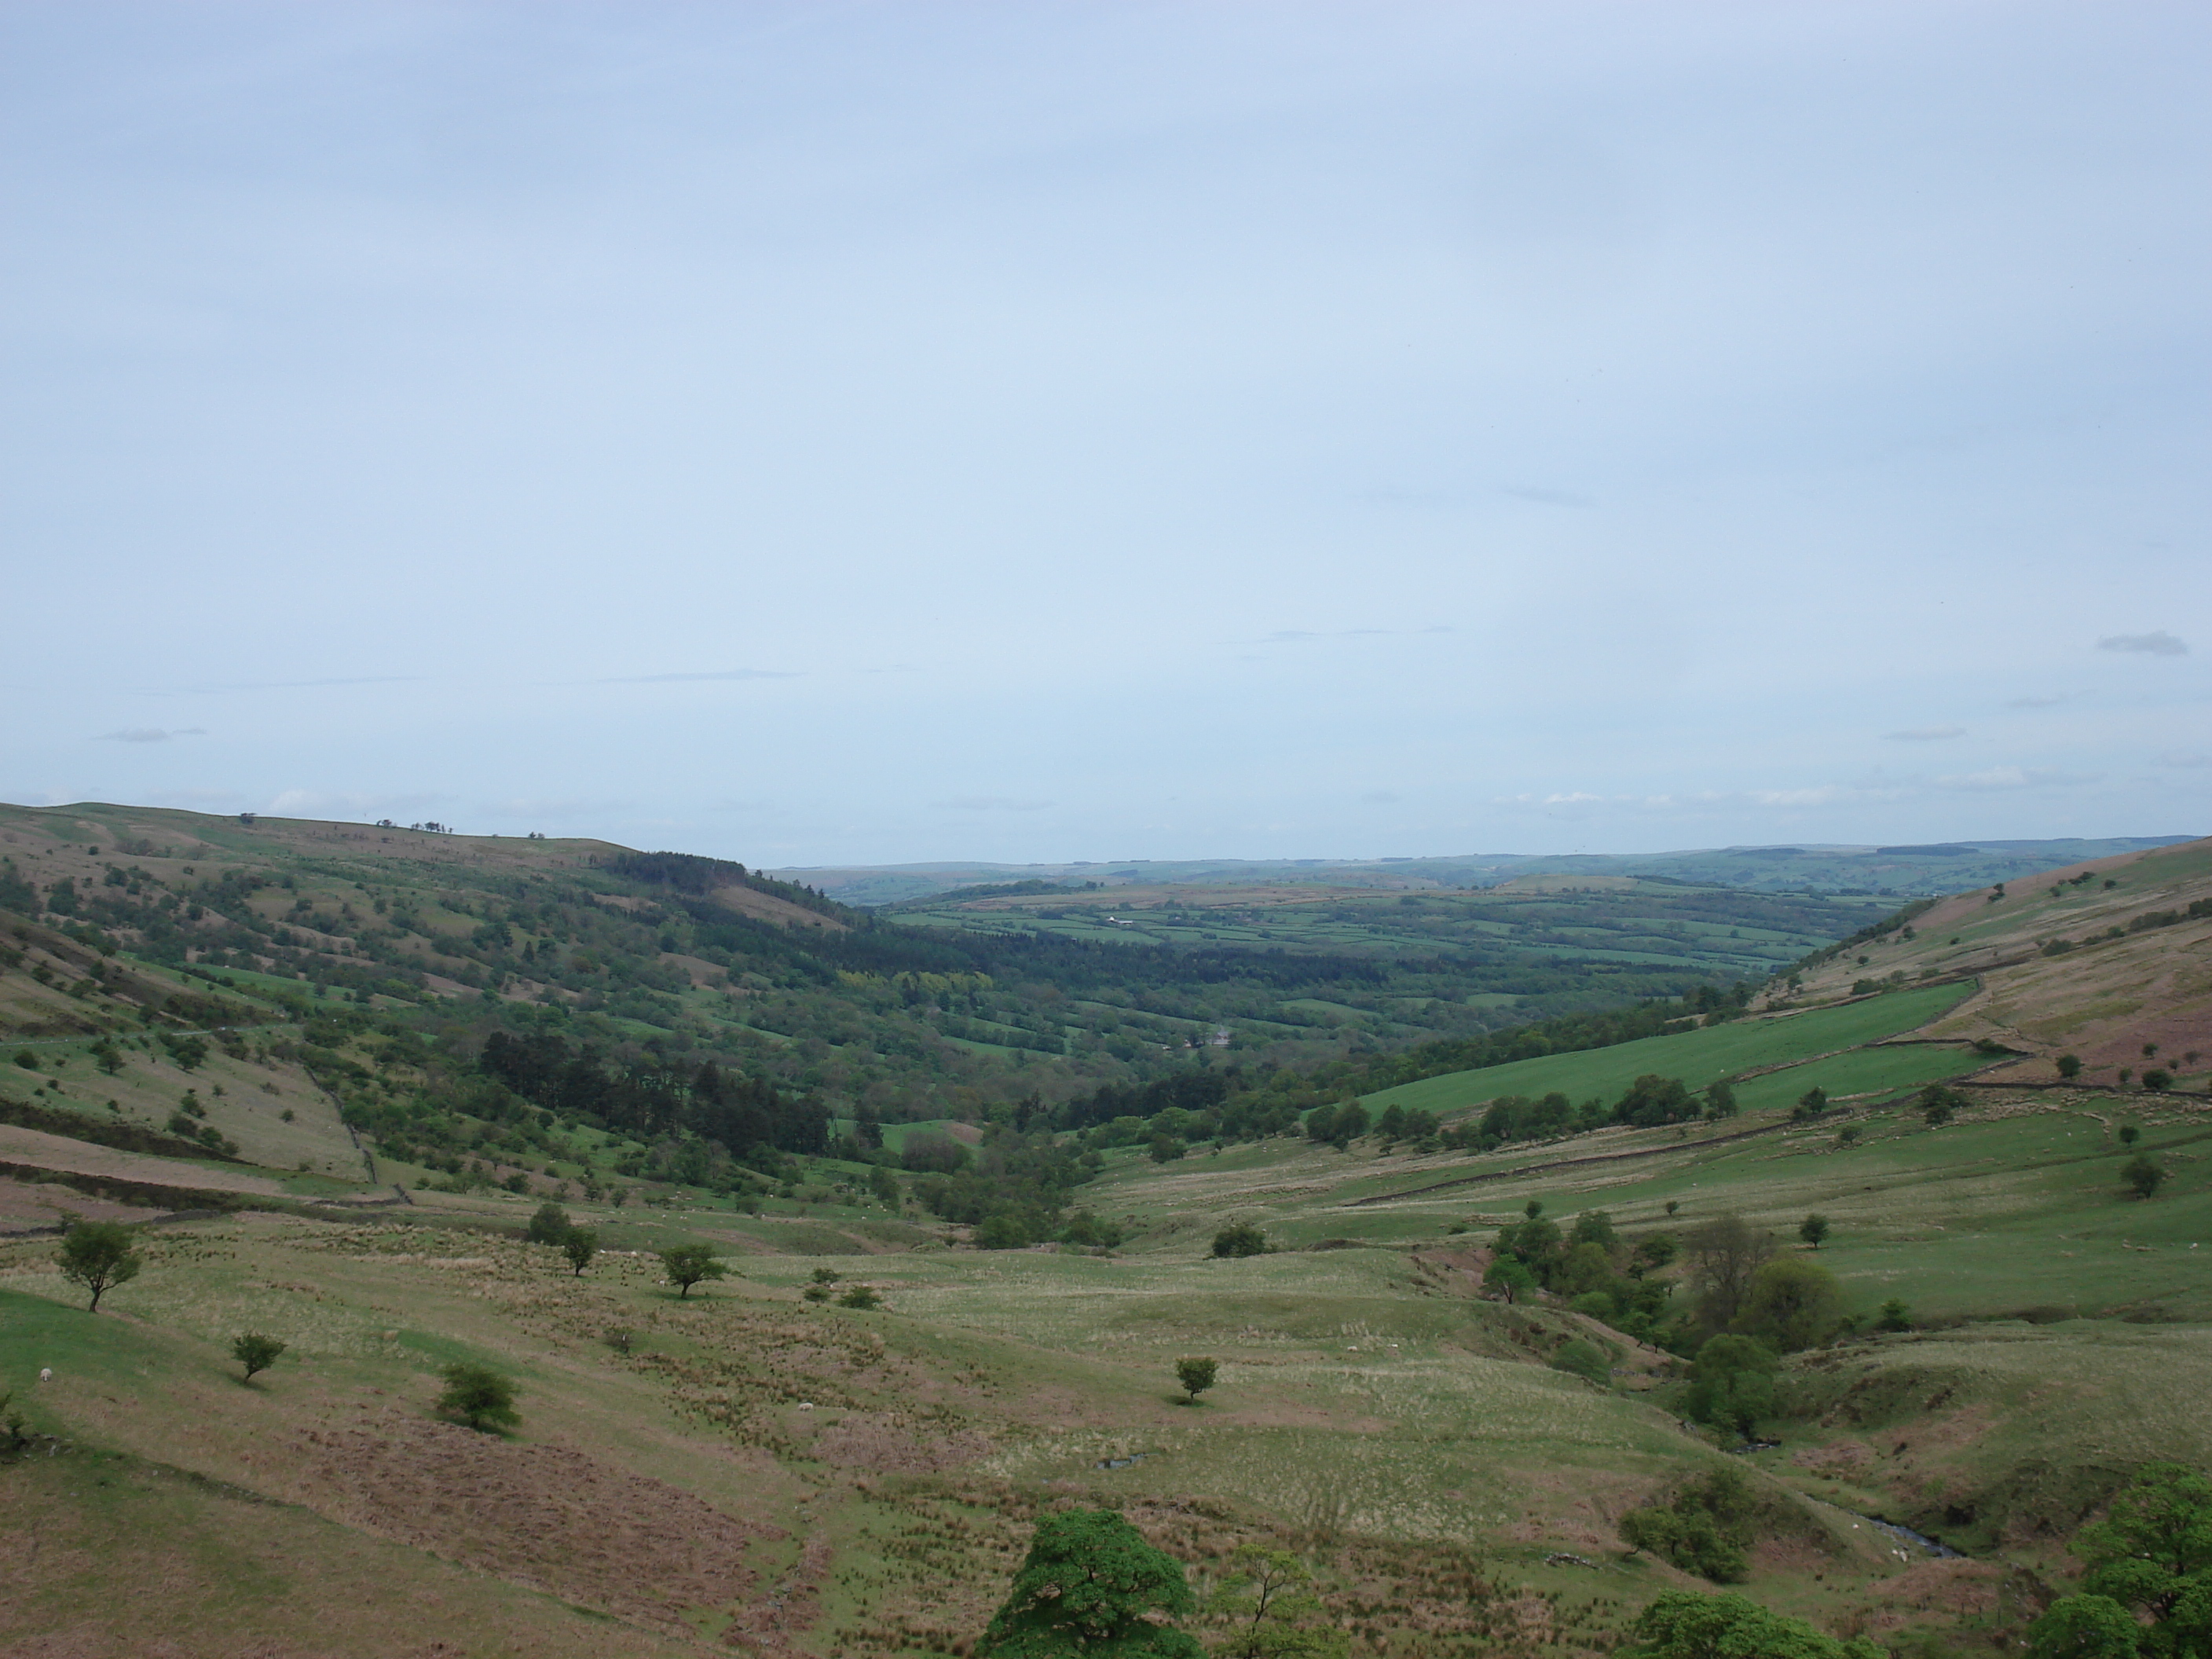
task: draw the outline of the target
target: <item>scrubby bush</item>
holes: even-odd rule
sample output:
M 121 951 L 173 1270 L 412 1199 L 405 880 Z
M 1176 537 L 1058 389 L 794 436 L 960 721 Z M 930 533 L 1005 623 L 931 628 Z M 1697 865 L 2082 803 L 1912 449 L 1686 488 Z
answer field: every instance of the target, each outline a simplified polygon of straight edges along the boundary
M 489 1425 L 511 1425 L 521 1420 L 514 1406 L 514 1387 L 510 1380 L 487 1367 L 468 1364 L 455 1364 L 442 1372 L 447 1384 L 436 1404 L 441 1413 L 459 1419 L 471 1429 L 482 1431 Z
M 1839 1640 L 1825 1635 L 1804 1621 L 1775 1613 L 1739 1595 L 1668 1590 L 1662 1593 L 1638 1617 L 1633 1628 L 1643 1659 L 1885 1659 L 1885 1649 L 1866 1639 Z
M 1217 1233 L 1212 1242 L 1211 1254 L 1217 1258 L 1243 1258 L 1268 1253 L 1269 1246 L 1266 1235 L 1261 1228 L 1248 1223 L 1237 1223 Z
M 1737 1470 L 1718 1468 L 1680 1488 L 1668 1503 L 1630 1510 L 1620 1522 L 1620 1534 L 1632 1550 L 1644 1550 L 1683 1570 L 1719 1583 L 1740 1582 L 1747 1576 L 1747 1548 L 1755 1535 L 1756 1506 L 1747 1482 Z M 1767 1650 L 1745 1650 L 1765 1656 Z
M 1610 1369 L 1605 1354 L 1595 1344 L 1585 1339 L 1577 1338 L 1570 1340 L 1555 1352 L 1549 1362 L 1552 1369 L 1567 1372 L 1602 1386 L 1610 1385 Z
M 1774 1413 L 1774 1377 L 1779 1367 L 1778 1355 L 1766 1345 L 1746 1335 L 1723 1334 L 1711 1338 L 1699 1348 L 1684 1408 L 1692 1419 L 1750 1437 L 1755 1434 L 1759 1421 Z
M 2069 1547 L 2088 1564 L 2078 1594 L 2055 1601 L 2027 1632 L 2030 1651 L 2039 1659 L 2124 1659 L 2135 1654 L 2172 1655 L 2202 1653 L 2212 1638 L 2212 1480 L 2182 1464 L 2162 1462 L 2146 1464 L 2112 1503 L 2105 1518 L 2082 1528 Z
M 1802 1258 L 1784 1257 L 1768 1260 L 1753 1275 L 1746 1301 L 1731 1328 L 1764 1340 L 1780 1352 L 1794 1352 L 1830 1341 L 1842 1327 L 1845 1318 L 1842 1288 L 1828 1269 Z

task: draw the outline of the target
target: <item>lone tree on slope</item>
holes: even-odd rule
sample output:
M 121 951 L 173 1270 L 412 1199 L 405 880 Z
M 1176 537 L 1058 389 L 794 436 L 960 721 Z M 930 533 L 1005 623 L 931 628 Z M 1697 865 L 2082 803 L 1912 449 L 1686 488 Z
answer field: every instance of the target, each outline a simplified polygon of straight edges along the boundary
M 561 1249 L 572 1267 L 574 1276 L 579 1276 L 593 1261 L 599 1249 L 599 1236 L 595 1229 L 572 1226 L 560 1240 Z
M 96 1313 L 100 1297 L 108 1290 L 136 1278 L 143 1265 L 143 1256 L 133 1248 L 130 1231 L 115 1223 L 80 1222 L 70 1228 L 56 1260 L 64 1278 L 90 1291 L 89 1312 Z
M 2123 1178 L 2140 1199 L 2150 1200 L 2166 1179 L 2166 1172 L 2147 1156 L 2139 1154 L 2126 1165 L 2123 1172 Z
M 243 1380 L 249 1382 L 258 1372 L 268 1369 L 286 1349 L 287 1345 L 280 1340 L 257 1332 L 248 1332 L 239 1335 L 233 1342 L 231 1352 L 243 1369 Z
M 1187 1394 L 1186 1405 L 1196 1405 L 1200 1395 L 1212 1387 L 1218 1376 L 1218 1364 L 1214 1358 L 1205 1357 L 1186 1357 L 1176 1359 L 1175 1370 L 1180 1383 Z
M 661 1251 L 659 1255 L 669 1282 L 679 1286 L 679 1298 L 687 1297 L 689 1290 L 697 1283 L 726 1277 L 728 1270 L 706 1244 L 689 1244 Z

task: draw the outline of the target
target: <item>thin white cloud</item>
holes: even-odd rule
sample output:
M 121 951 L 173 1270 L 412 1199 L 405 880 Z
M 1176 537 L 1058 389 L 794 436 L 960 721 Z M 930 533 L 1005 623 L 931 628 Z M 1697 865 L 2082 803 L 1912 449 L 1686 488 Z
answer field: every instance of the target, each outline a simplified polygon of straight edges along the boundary
M 631 804 L 626 802 L 580 799 L 512 798 L 482 803 L 482 810 L 487 813 L 507 817 L 526 817 L 551 820 L 599 816 L 624 810 Z
M 2174 656 L 2189 655 L 2189 647 L 2184 641 L 2162 630 L 2140 635 L 2118 635 L 2103 637 L 2098 642 L 2097 649 L 2116 653 Z
M 1902 729 L 1884 733 L 1885 740 L 1909 742 L 1935 742 L 1954 739 L 1966 735 L 1964 728 L 1954 726 Z
M 2049 708 L 2058 706 L 2070 700 L 2074 694 L 2068 693 L 2039 696 L 2023 696 L 2008 700 L 2005 706 L 2008 708 L 2024 709 Z
M 1823 785 L 1788 789 L 1753 792 L 1752 799 L 1759 805 L 1771 807 L 1800 808 L 1830 806 L 1851 801 L 1866 793 L 1847 786 Z
M 167 806 L 196 811 L 219 811 L 231 809 L 246 798 L 236 790 L 221 788 L 186 787 L 183 788 L 149 791 L 144 799 L 149 805 Z
M 113 741 L 137 744 L 165 742 L 178 737 L 206 735 L 204 728 L 125 728 L 103 733 L 95 740 Z
M 268 690 L 421 683 L 427 676 L 397 676 L 348 677 L 272 682 L 206 683 L 176 688 L 155 688 L 158 695 L 234 693 Z
M 1449 633 L 1455 630 L 1449 626 L 1438 624 L 1416 629 L 1362 628 L 1333 630 L 1283 629 L 1273 632 L 1255 642 L 1261 644 L 1300 644 L 1371 637 L 1395 637 L 1415 634 L 1428 635 Z
M 2032 788 L 2074 787 L 2097 781 L 2101 775 L 2074 774 L 2051 769 L 2039 769 L 2008 765 L 1994 767 L 1968 774 L 1939 776 L 1931 781 L 1936 787 L 1948 790 L 1981 792 L 2004 791 Z
M 962 796 L 930 803 L 935 808 L 968 811 L 1033 811 L 1048 808 L 1055 804 L 1049 799 L 1033 799 L 994 796 Z
M 603 678 L 592 683 L 605 684 L 638 684 L 705 682 L 732 682 L 799 678 L 795 671 L 763 671 L 748 668 L 740 668 L 728 671 L 670 672 L 631 676 Z
M 451 797 L 433 793 L 369 794 L 337 793 L 295 788 L 279 793 L 264 810 L 270 815 L 360 819 L 404 814 L 447 801 Z
M 2192 769 L 2212 767 L 2212 751 L 2197 750 L 2166 750 L 2155 757 L 2155 763 L 2160 766 Z

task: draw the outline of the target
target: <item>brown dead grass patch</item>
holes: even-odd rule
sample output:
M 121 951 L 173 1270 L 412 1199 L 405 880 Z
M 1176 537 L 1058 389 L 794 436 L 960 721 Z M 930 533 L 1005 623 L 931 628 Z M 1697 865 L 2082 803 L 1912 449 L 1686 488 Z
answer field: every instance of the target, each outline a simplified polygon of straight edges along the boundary
M 361 1426 L 301 1430 L 287 1442 L 301 1486 L 319 1510 L 353 1526 L 536 1589 L 672 1631 L 685 1610 L 726 1607 L 739 1601 L 756 1577 L 744 1556 L 754 1540 L 783 1536 L 780 1529 L 727 1515 L 687 1492 L 556 1445 L 514 1445 L 451 1425 L 410 1419 L 394 1413 Z

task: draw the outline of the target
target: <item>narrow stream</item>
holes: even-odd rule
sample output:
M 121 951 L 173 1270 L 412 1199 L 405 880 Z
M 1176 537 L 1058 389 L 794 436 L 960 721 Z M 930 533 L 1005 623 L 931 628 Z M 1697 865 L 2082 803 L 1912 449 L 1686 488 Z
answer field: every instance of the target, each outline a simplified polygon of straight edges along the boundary
M 1848 1510 L 1823 1499 L 1810 1499 L 1857 1522 L 1862 1522 L 1936 1559 L 1966 1559 L 1965 1553 L 1899 1523 Z M 1729 1449 L 1734 1456 L 1779 1448 L 1780 1441 L 1750 1441 Z

